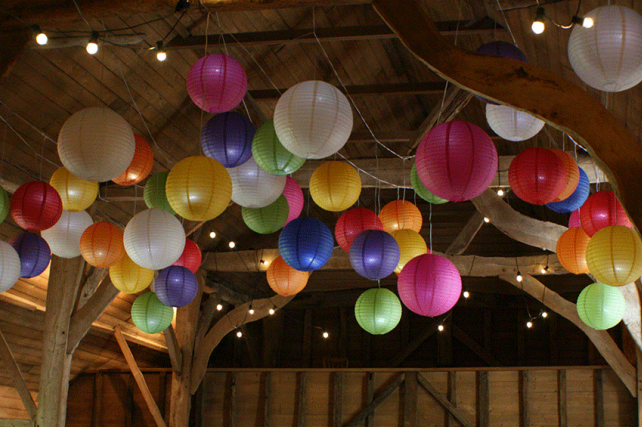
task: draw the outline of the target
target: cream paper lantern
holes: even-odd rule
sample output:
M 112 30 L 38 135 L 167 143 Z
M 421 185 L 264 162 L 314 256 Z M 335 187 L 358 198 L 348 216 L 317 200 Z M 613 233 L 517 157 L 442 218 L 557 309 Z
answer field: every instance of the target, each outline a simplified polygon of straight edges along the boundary
M 619 92 L 630 88 L 642 81 L 642 17 L 634 10 L 616 5 L 599 7 L 585 14 L 585 18 L 593 18 L 594 24 L 591 28 L 585 28 L 580 25 L 575 25 L 570 36 L 568 46 L 568 54 L 571 66 L 579 78 L 588 85 L 594 88 L 609 92 Z
M 92 182 L 105 182 L 117 177 L 125 171 L 133 160 L 135 149 L 135 138 L 132 128 L 126 120 L 109 108 L 91 107 L 77 112 L 67 119 L 60 131 L 58 139 L 58 153 L 61 160 L 66 169 L 77 177 Z
M 346 96 L 335 87 L 322 81 L 313 80 L 300 83 L 290 88 L 282 95 L 277 103 L 274 113 L 274 127 L 279 140 L 286 149 L 297 156 L 308 159 L 319 159 L 327 157 L 339 151 L 346 143 L 352 131 L 353 123 L 353 116 L 350 104 Z
M 138 213 L 130 220 L 125 229 L 123 241 L 127 255 L 137 264 L 142 267 L 153 270 L 159 270 L 170 266 L 180 258 L 185 246 L 185 232 L 180 222 L 173 215 L 166 211 L 158 208 L 153 208 Z
M 486 118 L 490 127 L 498 136 L 509 141 L 524 141 L 533 137 L 542 130 L 545 122 L 534 117 L 528 113 L 517 110 L 508 106 L 500 105 L 486 104 Z
M 227 169 L 232 181 L 232 201 L 243 207 L 250 208 L 259 208 L 267 206 L 277 200 L 284 190 L 286 179 L 285 175 L 279 176 L 270 174 L 261 168 L 256 162 L 252 156 L 248 161 L 239 166 Z
M 52 227 L 41 232 L 41 236 L 49 244 L 52 254 L 64 258 L 73 258 L 81 255 L 80 246 L 81 236 L 86 229 L 93 224 L 93 220 L 89 214 L 85 211 L 71 212 L 63 210 L 62 214 L 58 222 Z
M 21 262 L 18 254 L 14 248 L 8 243 L 0 240 L 0 292 L 4 292 L 11 288 L 19 280 L 21 269 Z

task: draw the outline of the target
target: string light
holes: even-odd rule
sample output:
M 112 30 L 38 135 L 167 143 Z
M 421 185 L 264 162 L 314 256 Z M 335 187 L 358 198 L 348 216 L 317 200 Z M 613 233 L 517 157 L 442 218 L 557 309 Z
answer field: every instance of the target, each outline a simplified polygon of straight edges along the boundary
M 533 324 L 530 320 L 528 322 L 527 320 L 526 327 L 530 329 L 531 327 L 532 329 Z
M 462 295 L 463 295 L 463 297 L 467 299 L 468 297 L 469 299 L 470 293 L 468 291 L 464 291 Z
M 156 56 L 158 61 L 162 62 L 166 60 L 167 59 L 167 55 L 164 49 L 163 50 L 163 45 L 162 41 L 158 41 L 157 44 L 156 50 L 157 50 Z
M 239 338 L 241 338 L 243 334 L 242 333 L 240 330 L 238 332 L 237 330 L 236 336 Z
M 489 223 L 490 221 L 491 220 L 487 217 L 484 217 L 483 219 L 485 223 Z
M 574 24 L 578 24 L 587 29 L 592 28 L 594 24 L 594 20 L 590 17 L 582 17 L 575 15 L 572 19 L 572 23 Z
M 269 311 L 269 315 L 271 315 L 275 314 L 275 310 L 274 308 L 270 308 Z
M 223 305 L 219 303 L 216 307 L 217 311 L 221 311 L 223 309 Z
M 329 337 L 329 333 L 326 331 L 324 331 L 322 336 L 323 336 L 324 339 L 328 339 Z
M 564 29 L 570 29 L 576 25 L 580 25 L 585 28 L 592 28 L 594 25 L 594 20 L 590 17 L 582 17 L 577 15 L 581 3 L 580 1 L 576 14 L 572 18 L 570 24 L 566 25 L 560 24 L 556 22 L 552 19 L 546 15 L 544 7 L 538 7 L 537 10 L 535 19 L 532 24 L 531 28 L 534 34 L 542 34 L 545 29 L 544 19 L 546 18 L 553 23 L 556 27 Z
M 543 33 L 545 29 L 544 19 L 545 17 L 545 9 L 542 7 L 538 7 L 537 10 L 535 19 L 532 24 L 531 28 L 533 32 L 533 33 L 538 34 L 538 35 Z
M 255 312 L 253 308 L 250 308 L 248 311 L 250 315 L 253 315 Z
M 544 266 L 546 267 L 542 267 L 540 271 L 542 275 L 543 274 L 547 274 L 548 272 L 548 266 Z
M 523 278 L 519 271 L 518 272 L 518 273 L 516 277 L 517 282 L 522 282 L 523 280 Z
M 230 249 L 234 249 L 236 245 L 234 241 L 230 241 L 229 243 L 229 247 Z
M 95 31 L 92 34 L 86 47 L 87 52 L 91 55 L 95 55 L 98 51 L 98 47 L 97 40 L 98 42 L 99 33 Z
M 497 194 L 498 196 L 503 197 L 505 194 L 504 190 L 500 188 L 499 190 L 498 188 Z
M 542 311 L 541 316 L 542 318 L 546 318 L 548 317 L 548 313 L 546 311 Z
M 444 326 L 441 324 L 437 326 L 439 327 L 437 328 L 439 332 L 442 332 L 444 330 Z
M 216 233 L 215 231 L 211 231 L 209 234 L 210 238 L 214 239 L 216 237 Z
M 260 263 L 261 265 L 266 266 L 269 264 L 267 260 L 261 260 Z
M 33 27 L 33 31 L 36 35 L 35 39 L 38 44 L 42 46 L 47 44 L 48 42 L 48 37 L 41 29 L 38 25 L 34 25 Z

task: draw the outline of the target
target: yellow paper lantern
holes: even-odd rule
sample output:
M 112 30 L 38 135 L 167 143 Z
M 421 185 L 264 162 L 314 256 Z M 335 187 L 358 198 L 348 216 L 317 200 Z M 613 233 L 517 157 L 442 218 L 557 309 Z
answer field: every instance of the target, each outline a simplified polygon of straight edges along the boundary
M 186 219 L 194 221 L 207 221 L 215 218 L 225 210 L 231 201 L 232 191 L 232 182 L 228 171 L 217 161 L 204 156 L 195 156 L 185 158 L 176 164 L 169 173 L 166 182 L 166 194 L 169 204 L 178 214 Z
M 424 238 L 420 234 L 413 230 L 407 229 L 401 229 L 403 230 L 398 230 L 391 233 L 394 238 L 398 243 L 400 251 L 400 257 L 399 262 L 394 271 L 399 274 L 407 262 L 414 258 L 414 257 L 428 253 L 428 248 Z
M 120 291 L 131 294 L 140 292 L 150 285 L 154 278 L 154 270 L 148 269 L 140 266 L 133 262 L 126 252 L 122 259 L 117 263 L 109 268 L 109 275 L 113 285 Z
M 358 200 L 361 190 L 361 180 L 356 169 L 347 163 L 339 161 L 329 161 L 320 165 L 313 173 L 310 179 L 310 194 L 312 198 L 322 209 L 334 212 L 342 211 L 348 209 Z
M 590 238 L 580 226 L 576 228 L 570 228 L 562 234 L 558 240 L 556 247 L 557 258 L 565 269 L 574 274 L 586 274 L 590 272 L 586 260 L 586 251 Z
M 409 229 L 419 233 L 423 224 L 423 218 L 420 211 L 413 203 L 402 200 L 396 200 L 385 205 L 380 211 L 379 216 L 382 222 L 384 231 L 391 233 L 398 230 L 405 229 Z
M 616 225 L 603 228 L 594 234 L 588 244 L 586 255 L 587 264 L 590 271 L 597 281 L 613 286 L 622 286 L 635 281 L 642 275 L 642 242 L 636 231 L 624 226 Z
M 95 200 L 98 194 L 99 188 L 98 182 L 92 182 L 81 179 L 73 175 L 64 166 L 56 170 L 50 179 L 50 184 L 60 195 L 62 202 L 63 210 L 74 212 L 78 212 L 87 209 Z

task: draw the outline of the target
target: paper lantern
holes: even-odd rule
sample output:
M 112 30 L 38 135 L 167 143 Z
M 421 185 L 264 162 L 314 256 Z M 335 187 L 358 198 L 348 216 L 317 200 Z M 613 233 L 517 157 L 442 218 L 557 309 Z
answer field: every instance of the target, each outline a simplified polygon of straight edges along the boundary
M 570 228 L 562 234 L 558 240 L 556 247 L 556 252 L 559 261 L 565 269 L 574 274 L 586 274 L 590 272 L 586 260 L 586 251 L 590 238 L 580 227 L 575 228 Z
M 440 204 L 447 203 L 448 200 L 438 197 L 431 193 L 424 185 L 421 181 L 417 173 L 416 165 L 414 163 L 411 169 L 411 184 L 415 192 L 419 197 L 428 202 L 432 204 Z
M 590 195 L 579 210 L 581 225 L 585 232 L 591 237 L 598 231 L 605 227 L 615 225 L 620 225 L 631 228 L 632 225 L 627 215 L 613 191 L 603 190 Z
M 619 92 L 630 88 L 642 81 L 642 51 L 639 47 L 642 43 L 642 17 L 635 11 L 625 7 L 612 5 L 599 7 L 585 14 L 584 17 L 593 19 L 594 25 L 590 28 L 585 28 L 580 25 L 575 25 L 571 33 L 568 44 L 568 54 L 570 63 L 577 76 L 586 84 L 596 89 L 611 92 Z
M 2 223 L 6 218 L 10 210 L 10 197 L 9 195 L 4 188 L 0 187 L 0 223 Z
M 273 120 L 268 120 L 258 129 L 254 136 L 252 143 L 252 156 L 260 167 L 272 174 L 277 175 L 285 175 L 293 173 L 301 167 L 304 163 L 305 159 L 295 155 L 290 152 L 281 144 L 276 133 Z
M 171 265 L 179 259 L 185 247 L 185 234 L 182 224 L 171 214 L 161 209 L 154 208 L 142 211 L 135 215 L 128 223 L 125 229 L 123 242 L 127 253 L 134 262 L 143 267 L 154 270 L 163 269 Z
M 276 232 L 284 226 L 288 218 L 289 208 L 287 200 L 282 194 L 278 199 L 271 204 L 261 208 L 250 208 L 242 207 L 242 216 L 243 220 L 248 227 L 255 232 L 261 234 L 270 234 Z
M 515 142 L 520 141 L 525 141 L 535 136 L 543 129 L 545 122 L 536 118 L 530 114 L 504 105 L 499 105 L 488 103 L 486 106 L 486 118 L 489 126 L 497 135 L 506 140 Z
M 587 326 L 597 330 L 606 330 L 618 324 L 622 319 L 625 313 L 626 307 L 625 299 L 620 290 L 617 288 L 597 282 L 587 286 L 580 294 L 577 301 L 577 311 L 580 318 Z
M 174 312 L 173 308 L 165 305 L 159 300 L 155 293 L 148 292 L 139 296 L 132 305 L 131 312 L 132 321 L 140 330 L 146 333 L 153 334 L 161 332 L 168 328 L 173 320 Z
M 591 237 L 586 250 L 586 262 L 591 273 L 597 281 L 614 286 L 622 286 L 635 281 L 642 275 L 642 242 L 636 231 L 620 225 L 606 227 L 598 231 Z
M 565 186 L 561 193 L 553 202 L 558 202 L 571 196 L 579 183 L 579 168 L 575 160 L 571 155 L 559 149 L 551 148 L 550 150 L 558 156 L 564 165 L 565 177 Z
M 32 278 L 41 274 L 45 271 L 51 260 L 51 251 L 46 241 L 41 237 L 32 233 L 22 233 L 11 240 L 10 244 L 18 254 L 20 261 L 20 278 Z
M 11 215 L 16 223 L 25 230 L 32 231 L 38 231 L 45 230 L 52 227 L 59 220 L 62 213 L 62 204 L 60 196 L 52 186 L 44 182 L 38 181 L 34 181 L 23 184 L 19 187 L 11 197 L 10 206 Z
M 125 249 L 123 243 L 123 233 L 116 225 L 106 222 L 99 222 L 90 226 L 83 232 L 80 242 L 80 248 L 81 254 L 87 263 L 98 268 L 107 268 L 117 263 L 122 258 L 125 253 Z
M 196 273 L 201 264 L 202 260 L 202 253 L 199 247 L 193 240 L 186 238 L 184 250 L 178 260 L 171 265 L 182 266 L 188 268 L 192 273 Z
M 528 62 L 525 54 L 513 44 L 503 41 L 494 41 L 485 44 L 476 49 L 475 53 L 489 55 L 494 55 L 513 59 L 524 62 Z M 482 102 L 492 104 L 496 104 L 494 102 L 479 96 L 475 96 Z
M 196 297 L 198 290 L 198 281 L 195 275 L 187 268 L 180 266 L 169 266 L 161 271 L 156 278 L 154 285 L 155 292 L 159 300 L 164 304 L 171 307 L 182 307 L 190 303 Z
M 286 180 L 285 176 L 272 175 L 264 170 L 255 162 L 253 158 L 251 158 L 243 164 L 234 168 L 227 169 L 231 178 L 233 191 L 231 198 L 234 202 L 242 206 L 250 208 L 258 208 L 266 206 L 274 202 L 283 192 Z
M 144 199 L 145 203 L 148 208 L 157 208 L 162 209 L 174 215 L 176 213 L 169 204 L 166 194 L 166 183 L 169 171 L 164 171 L 153 175 L 147 182 L 144 189 Z
M 113 182 L 122 186 L 130 186 L 141 182 L 148 176 L 152 169 L 154 162 L 154 158 L 152 150 L 148 142 L 142 137 L 138 135 L 135 135 L 135 150 L 133 159 L 125 171 L 113 179 Z
M 74 212 L 83 211 L 93 204 L 99 192 L 99 186 L 97 182 L 92 182 L 81 179 L 70 173 L 64 166 L 54 172 L 50 179 L 50 184 L 60 195 L 63 209 L 67 211 Z
M 293 268 L 300 271 L 311 271 L 316 270 L 324 266 L 330 258 L 333 250 L 334 242 L 331 232 L 325 224 L 313 218 L 303 217 L 294 220 L 285 226 L 280 234 L 278 243 L 279 251 L 284 261 Z
M 420 315 L 432 317 L 440 315 L 450 310 L 457 302 L 461 294 L 462 284 L 460 275 L 453 263 L 444 257 L 432 254 L 426 254 L 414 258 L 405 265 L 398 278 L 398 291 L 401 300 L 407 308 Z
M 496 148 L 489 136 L 479 126 L 463 121 L 457 120 L 444 123 L 435 127 L 423 137 L 418 147 L 415 162 L 420 180 L 430 192 L 441 198 L 453 201 L 461 201 L 468 200 L 482 193 L 491 183 L 497 171 L 498 159 Z
M 119 115 L 110 109 L 97 107 L 90 107 L 75 113 L 63 124 L 58 137 L 58 153 L 61 161 L 68 171 L 74 175 L 87 181 L 98 182 L 109 181 L 124 172 L 131 163 L 135 152 L 135 138 L 131 126 Z
M 382 222 L 374 212 L 366 208 L 358 207 L 349 210 L 342 214 L 336 224 L 335 229 L 335 237 L 338 244 L 344 251 L 349 253 L 351 245 L 355 238 L 365 230 L 383 230 L 383 226 Z
M 335 212 L 346 210 L 357 201 L 361 192 L 361 180 L 359 174 L 355 168 L 345 162 L 337 161 L 327 161 L 316 168 L 310 179 L 310 194 L 315 203 L 325 210 Z
M 380 230 L 366 230 L 357 236 L 350 247 L 349 258 L 352 266 L 358 274 L 369 279 L 374 280 L 385 278 L 393 272 L 398 264 L 400 254 L 399 247 L 395 239 L 387 232 Z
M 227 168 L 235 167 L 240 165 L 247 161 L 252 155 L 252 141 L 255 131 L 251 122 L 246 118 L 240 114 L 235 112 L 228 112 L 214 115 L 206 124 L 201 134 L 201 145 L 205 156 L 209 157 L 216 160 Z
M 402 307 L 398 297 L 391 291 L 385 288 L 374 288 L 366 291 L 360 295 L 355 305 L 355 316 L 357 321 L 361 328 L 373 335 L 380 335 L 385 334 L 391 331 L 399 324 L 402 313 Z
M 584 171 L 579 167 L 579 181 L 575 190 L 570 196 L 560 201 L 548 203 L 545 205 L 550 209 L 559 213 L 568 213 L 578 210 L 585 202 L 589 196 L 590 186 L 588 177 Z M 577 225 L 579 228 L 579 219 Z M 578 213 L 575 215 L 579 215 L 579 211 Z
M 322 81 L 313 80 L 300 83 L 293 86 L 284 93 L 278 101 L 274 111 L 274 127 L 279 140 L 286 149 L 297 156 L 308 159 L 319 159 L 327 157 L 339 151 L 346 143 L 352 131 L 353 123 L 353 116 L 350 104 L 346 96 L 335 87 Z
M 140 292 L 147 288 L 152 282 L 154 278 L 154 270 L 148 269 L 137 265 L 126 253 L 119 262 L 109 267 L 109 275 L 113 285 L 121 292 L 132 294 Z
M 399 274 L 407 262 L 416 257 L 417 256 L 429 253 L 427 245 L 424 238 L 418 233 L 412 230 L 406 229 L 398 230 L 391 233 L 393 237 L 397 242 L 400 250 L 400 258 L 397 266 L 394 271 Z
M 280 255 L 271 262 L 266 273 L 268 284 L 273 291 L 279 295 L 286 296 L 294 295 L 300 292 L 307 284 L 310 273 L 296 270 L 288 265 Z
M 9 243 L 0 240 L 0 292 L 4 292 L 11 288 L 16 283 L 20 276 L 21 270 L 21 262 L 17 252 Z
M 232 194 L 232 183 L 229 172 L 218 162 L 204 156 L 194 156 L 185 158 L 176 164 L 168 174 L 165 190 L 168 202 L 174 211 L 186 219 L 193 221 L 207 221 L 215 218 L 223 212 L 229 204 Z
M 191 67 L 187 79 L 187 87 L 188 93 L 193 102 L 201 109 L 211 113 L 220 113 L 232 110 L 241 102 L 247 90 L 247 79 L 245 71 L 238 61 L 231 57 L 223 54 L 211 54 L 200 59 Z
M 508 175 L 510 187 L 517 197 L 529 203 L 536 205 L 542 205 L 554 201 L 564 189 L 565 185 L 566 170 L 562 161 L 555 153 L 548 149 L 543 148 L 531 147 L 518 154 L 511 162 Z
M 410 229 L 419 233 L 423 225 L 423 218 L 420 211 L 413 203 L 403 200 L 395 200 L 385 205 L 381 210 L 379 214 L 383 226 L 383 230 L 389 233 L 402 229 Z
M 54 255 L 64 258 L 73 258 L 81 255 L 80 248 L 80 242 L 82 234 L 87 228 L 93 224 L 92 218 L 86 211 L 74 212 L 63 211 L 59 221 L 52 227 L 41 232 L 41 236 L 47 241 L 51 251 Z
M 282 194 L 286 199 L 288 203 L 289 209 L 288 217 L 286 221 L 286 224 L 299 217 L 302 211 L 304 204 L 304 198 L 303 193 L 300 186 L 295 180 L 290 177 L 286 177 L 286 183 Z
M 579 210 L 574 210 L 571 214 L 569 218 L 568 228 L 574 228 L 581 227 L 580 215 L 579 208 L 577 209 Z

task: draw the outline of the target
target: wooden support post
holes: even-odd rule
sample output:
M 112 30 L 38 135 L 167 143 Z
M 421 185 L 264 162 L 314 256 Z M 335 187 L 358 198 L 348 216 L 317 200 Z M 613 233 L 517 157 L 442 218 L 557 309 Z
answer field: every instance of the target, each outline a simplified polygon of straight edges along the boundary
M 237 398 L 236 385 L 237 375 L 235 371 L 230 374 L 230 383 L 229 390 L 230 396 L 229 400 L 228 425 L 230 427 L 237 427 Z
M 302 345 L 302 368 L 309 368 L 311 363 L 312 345 L 312 311 L 306 308 L 304 316 L 304 327 Z
M 370 367 L 372 364 L 372 335 L 364 330 L 362 330 L 362 343 L 363 341 L 362 349 L 363 367 Z M 403 316 L 402 319 L 405 317 L 409 316 Z
M 102 412 L 103 390 L 103 382 L 104 374 L 99 372 L 95 374 L 94 383 L 94 387 L 92 408 L 91 427 L 98 427 L 102 425 Z
M 529 372 L 524 370 L 519 371 L 520 399 L 520 411 L 521 427 L 531 427 L 530 418 L 529 395 L 528 391 L 529 385 Z
M 638 394 L 637 403 L 638 427 L 642 427 L 642 351 L 636 347 L 637 365 L 637 377 L 636 375 L 637 382 L 636 387 L 637 385 Z
M 266 368 L 276 368 L 280 366 L 279 362 L 283 331 L 284 315 L 274 315 L 263 318 L 263 366 Z
M 332 410 L 333 416 L 332 427 L 342 427 L 343 400 L 343 372 L 333 372 L 333 401 L 332 405 L 333 411 Z
M 270 421 L 271 416 L 270 405 L 271 383 L 271 372 L 268 371 L 263 374 L 262 383 L 262 387 L 263 391 L 262 396 L 262 402 L 261 402 L 263 409 L 262 413 L 263 421 L 262 427 L 270 427 Z
M 0 332 L 0 355 L 12 381 L 15 389 L 16 389 L 25 408 L 31 420 L 35 422 L 37 414 L 37 408 L 22 375 L 19 367 L 1 331 Z
M 421 373 L 417 374 L 417 379 L 420 385 L 431 395 L 451 414 L 465 427 L 474 427 L 474 423 L 469 420 L 467 415 L 463 411 L 452 404 L 450 402 L 447 397 L 438 391 L 436 387 L 429 382 Z
M 132 376 L 130 376 L 127 381 L 127 389 L 125 403 L 126 401 L 125 410 L 125 427 L 132 427 L 133 425 L 134 412 L 135 408 L 134 401 L 134 396 L 135 378 Z
M 138 366 L 123 334 L 117 325 L 114 329 L 114 334 L 132 374 L 138 386 L 150 412 L 155 422 L 158 427 L 167 427 L 167 426 L 152 395 L 143 375 Z
M 477 402 L 478 400 L 477 409 L 478 427 L 490 427 L 489 418 L 489 396 L 488 371 L 479 371 L 477 374 Z
M 304 427 L 306 419 L 306 400 L 307 372 L 299 372 L 297 376 L 298 377 L 296 393 L 296 406 L 297 410 L 296 417 L 296 427 Z
M 374 396 L 374 372 L 367 372 L 366 385 L 366 407 L 372 403 Z M 375 427 L 374 410 L 366 418 L 366 427 Z
M 404 381 L 404 377 L 403 374 L 398 374 L 374 396 L 372 402 L 356 415 L 346 424 L 342 427 L 353 427 L 360 426 L 370 413 L 371 413 L 396 390 L 397 390 Z
M 409 371 L 404 373 L 404 400 L 403 427 L 417 427 L 417 371 Z
M 559 427 L 568 427 L 567 414 L 567 371 L 563 369 L 558 371 L 558 413 Z
M 176 333 L 172 325 L 167 328 L 163 332 L 168 350 L 168 351 L 173 372 L 179 375 L 182 373 L 183 363 L 182 352 L 177 340 Z
M 453 407 L 456 407 L 457 373 L 456 371 L 448 371 L 448 381 L 447 398 L 450 403 Z M 450 412 L 446 410 L 445 427 L 451 427 L 455 426 L 455 420 L 453 416 Z
M 604 401 L 603 378 L 603 369 L 595 369 L 594 372 L 594 391 L 595 413 L 595 427 L 605 427 L 604 410 Z
M 164 419 L 167 419 L 166 408 L 167 378 L 167 374 L 164 370 L 159 373 L 159 380 L 158 397 L 157 401 L 160 413 L 161 413 Z

